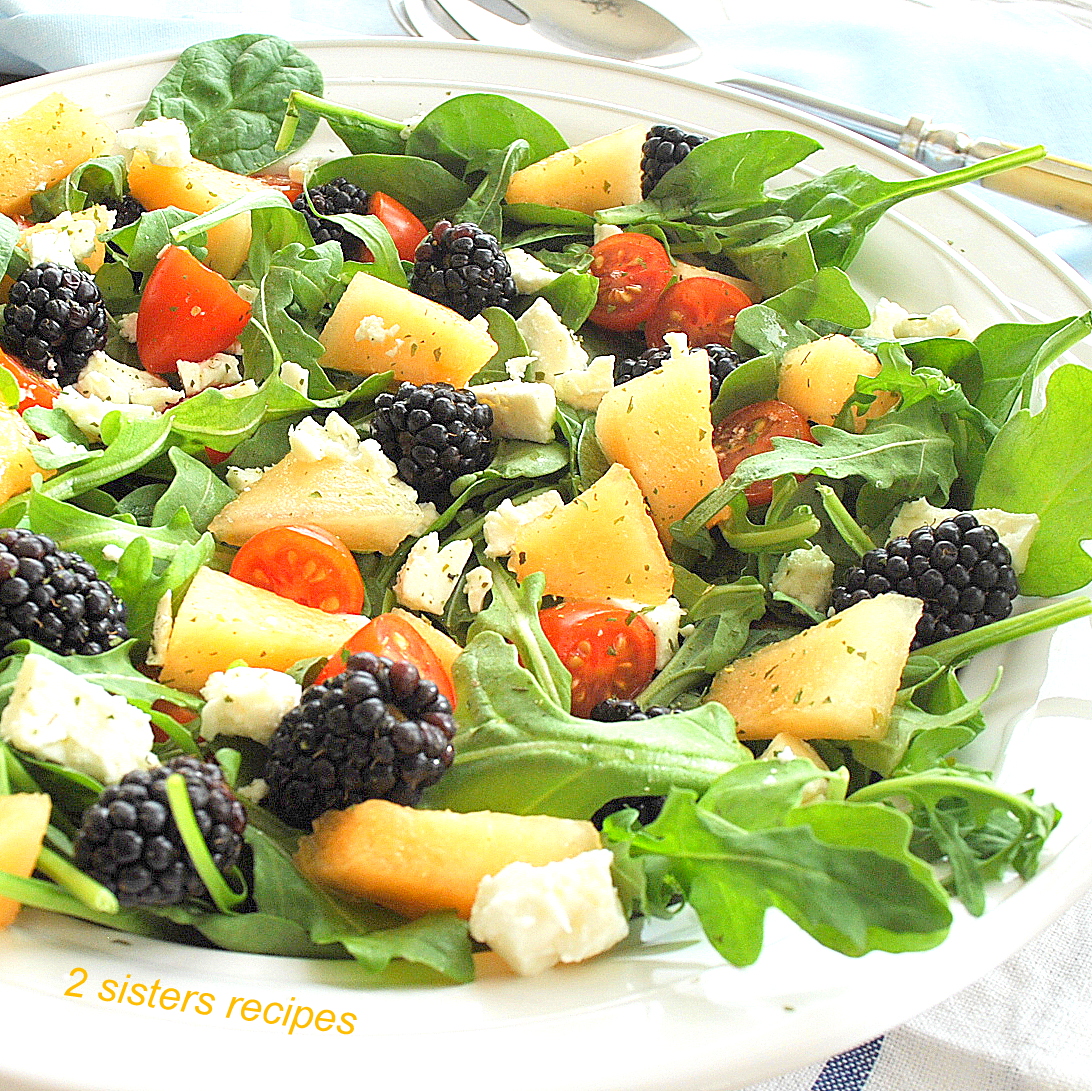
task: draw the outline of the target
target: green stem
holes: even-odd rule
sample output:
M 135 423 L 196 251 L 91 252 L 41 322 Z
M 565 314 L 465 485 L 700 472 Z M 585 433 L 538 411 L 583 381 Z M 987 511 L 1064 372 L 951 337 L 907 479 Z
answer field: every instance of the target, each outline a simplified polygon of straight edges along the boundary
M 36 865 L 37 869 L 47 876 L 89 909 L 99 913 L 116 914 L 119 910 L 119 904 L 116 897 L 112 892 L 78 869 L 69 861 L 48 847 L 42 846 Z
M 4 769 L 4 776 L 9 792 L 13 789 L 19 792 L 38 792 L 40 789 L 8 747 L 4 744 L 0 744 L 3 760 L 0 764 Z
M 284 119 L 275 144 L 275 152 L 285 152 L 290 145 L 297 129 L 300 109 L 304 109 L 324 118 L 346 118 L 361 121 L 394 132 L 401 132 L 404 123 L 364 112 L 347 106 L 337 104 L 296 89 L 289 96 Z
M 146 935 L 156 935 L 160 931 L 143 918 L 141 914 L 131 911 L 121 910 L 115 913 L 106 913 L 90 908 L 77 898 L 50 882 L 31 878 L 25 878 L 0 870 L 0 897 L 10 898 L 30 907 L 63 914 L 106 926 Z
M 792 521 L 780 522 L 771 527 L 764 527 L 740 531 L 726 530 L 724 536 L 728 545 L 742 552 L 756 553 L 777 552 L 785 552 L 790 545 L 804 540 L 817 532 L 821 525 L 818 519 L 809 511 L 794 514 Z
M 207 845 L 196 821 L 185 778 L 179 773 L 171 773 L 166 780 L 166 790 L 170 807 L 176 824 L 192 863 L 218 910 L 223 913 L 231 913 L 246 897 L 246 891 L 239 893 L 233 891 L 213 861 Z
M 851 515 L 833 489 L 827 485 L 819 484 L 817 488 L 822 500 L 824 510 L 844 542 L 860 556 L 875 548 L 875 544 Z

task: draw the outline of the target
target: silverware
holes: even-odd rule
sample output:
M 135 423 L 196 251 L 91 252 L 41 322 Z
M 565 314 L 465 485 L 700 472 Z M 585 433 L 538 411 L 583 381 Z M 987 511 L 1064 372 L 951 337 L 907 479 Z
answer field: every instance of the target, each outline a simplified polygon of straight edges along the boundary
M 390 0 L 393 11 L 408 31 L 424 36 L 463 37 L 488 43 L 574 55 L 590 55 L 648 65 L 684 77 L 739 88 L 833 122 L 895 150 L 935 170 L 948 170 L 1010 151 L 1014 147 L 992 139 L 975 139 L 954 127 L 936 126 L 927 117 L 916 115 L 904 120 L 829 98 L 772 79 L 741 72 L 728 73 L 704 55 L 701 46 L 682 29 L 641 0 L 521 0 L 518 5 L 508 0 Z M 985 178 L 981 185 L 1070 216 L 1092 222 L 1092 166 L 1050 155 L 1039 162 Z

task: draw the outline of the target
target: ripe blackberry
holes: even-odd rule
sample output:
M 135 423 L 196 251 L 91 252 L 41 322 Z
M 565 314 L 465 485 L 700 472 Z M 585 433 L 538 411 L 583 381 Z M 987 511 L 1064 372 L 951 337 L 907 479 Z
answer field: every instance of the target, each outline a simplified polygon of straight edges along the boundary
M 224 780 L 220 766 L 186 755 L 151 769 L 130 772 L 116 785 L 106 787 L 97 801 L 86 810 L 74 846 L 75 864 L 113 892 L 123 906 L 166 906 L 207 895 L 207 890 L 191 861 L 171 812 L 166 789 L 166 778 L 173 772 L 184 776 L 197 823 L 217 869 L 224 874 L 239 862 L 246 819 L 244 808 Z
M 344 672 L 305 691 L 301 703 L 285 715 L 269 742 L 270 756 L 263 776 L 271 788 L 263 803 L 287 823 L 305 829 L 321 814 L 377 797 L 413 806 L 424 788 L 437 782 L 452 762 L 455 726 L 448 700 L 410 664 L 363 653 L 349 657 Z
M 653 705 L 643 710 L 635 701 L 618 698 L 607 698 L 595 706 L 589 714 L 589 718 L 601 722 L 641 721 L 671 713 L 671 708 Z
M 90 563 L 76 553 L 61 551 L 50 538 L 19 528 L 0 529 L 0 648 L 17 639 L 28 639 L 62 655 L 95 655 L 128 640 L 124 606 Z
M 115 212 L 114 229 L 118 229 L 135 223 L 147 210 L 142 203 L 130 194 L 118 198 L 104 197 L 100 203 Z
M 654 124 L 649 130 L 642 148 L 641 169 L 641 196 L 647 198 L 656 185 L 669 169 L 681 162 L 694 148 L 706 142 L 707 138 L 685 132 L 675 127 Z
M 516 298 L 517 293 L 510 265 L 496 238 L 472 223 L 453 224 L 441 219 L 418 246 L 410 287 L 412 291 L 449 307 L 469 320 L 490 306 L 509 308 Z
M 832 608 L 837 612 L 865 599 L 892 591 L 925 600 L 925 607 L 911 647 L 911 651 L 1008 616 L 1018 589 L 1010 554 L 992 527 L 981 524 L 970 512 L 963 512 L 932 527 L 923 526 L 879 548 L 868 551 L 832 594 Z
M 365 249 L 361 240 L 339 225 L 321 217 L 347 213 L 367 214 L 369 195 L 365 190 L 341 176 L 321 185 L 310 188 L 293 202 L 293 208 L 302 213 L 316 245 L 332 240 L 339 244 L 346 260 L 360 260 Z
M 493 413 L 490 407 L 479 402 L 470 389 L 457 389 L 446 383 L 416 385 L 404 381 L 394 393 L 384 392 L 375 398 L 376 411 L 371 423 L 372 434 L 388 457 L 396 464 L 399 477 L 427 498 L 442 495 L 459 476 L 485 468 L 492 459 L 494 448 L 491 432 Z
M 601 831 L 606 818 L 626 808 L 635 809 L 638 813 L 638 819 L 641 825 L 649 825 L 660 815 L 666 798 L 661 795 L 652 795 L 648 796 L 628 796 L 612 799 L 598 809 L 589 820 Z
M 666 345 L 647 349 L 635 358 L 616 358 L 614 369 L 614 385 L 618 386 L 631 379 L 655 370 L 671 357 L 671 347 Z M 739 354 L 729 347 L 719 344 L 699 346 L 705 348 L 709 358 L 711 400 L 715 399 L 725 378 L 742 363 Z
M 5 349 L 19 357 L 25 365 L 47 378 L 55 379 L 63 386 L 74 382 L 94 351 L 100 350 L 106 345 L 108 316 L 98 287 L 90 274 L 50 262 L 43 262 L 25 270 L 11 287 L 8 302 L 4 309 L 0 341 Z

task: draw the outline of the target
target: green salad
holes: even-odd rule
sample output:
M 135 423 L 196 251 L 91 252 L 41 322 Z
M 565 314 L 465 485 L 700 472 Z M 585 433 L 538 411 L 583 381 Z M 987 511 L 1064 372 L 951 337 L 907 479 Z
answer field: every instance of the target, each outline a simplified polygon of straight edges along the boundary
M 820 147 L 793 131 L 740 132 L 707 139 L 668 134 L 658 176 L 622 202 L 614 180 L 573 180 L 596 153 L 568 147 L 549 119 L 500 94 L 460 94 L 413 120 L 388 119 L 327 99 L 318 67 L 286 42 L 252 34 L 187 49 L 114 148 L 70 164 L 0 220 L 0 260 L 15 283 L 3 320 L 4 470 L 0 530 L 0 796 L 48 795 L 44 845 L 22 872 L 4 847 L 18 823 L 0 801 L 0 921 L 5 899 L 145 936 L 252 953 L 357 960 L 367 984 L 404 959 L 440 983 L 472 980 L 475 947 L 463 909 L 319 884 L 293 861 L 317 816 L 377 798 L 420 809 L 597 819 L 622 913 L 633 922 L 692 910 L 717 952 L 737 966 L 759 958 L 767 909 L 777 908 L 822 944 L 849 955 L 929 949 L 949 932 L 952 897 L 980 915 L 989 884 L 1013 872 L 1029 879 L 1060 813 L 1046 800 L 1004 790 L 960 754 L 985 729 L 984 694 L 966 695 L 957 672 L 977 653 L 1092 613 L 1085 539 L 1092 536 L 1092 372 L 1064 356 L 1092 330 L 1092 314 L 966 332 L 963 322 L 871 309 L 854 288 L 851 264 L 871 226 L 898 202 L 1037 159 L 1043 149 L 1025 149 L 959 171 L 888 183 L 852 165 L 794 183 L 782 177 Z M 802 740 L 717 696 L 762 659 L 899 590 L 915 604 L 906 631 L 882 627 L 850 657 L 885 659 L 892 685 L 864 731 L 805 732 Z M 141 776 L 184 756 L 216 764 L 246 810 L 208 820 L 207 799 L 178 771 L 157 782 L 155 831 L 174 839 L 175 897 L 142 901 L 133 883 L 105 879 L 145 820 L 117 818 L 119 769 L 88 734 L 132 713 L 155 734 Z M 396 660 L 377 691 L 389 715 L 418 716 L 413 777 L 387 753 L 388 782 L 365 765 L 312 776 L 302 741 L 318 715 L 308 685 L 334 685 L 376 651 Z M 829 411 L 788 409 L 792 427 L 774 426 L 793 366 L 817 359 L 815 344 L 860 361 Z M 274 699 L 259 691 L 226 728 L 221 679 L 243 664 L 276 670 L 293 695 L 265 734 L 244 726 Z M 130 710 L 80 712 L 88 758 L 58 759 L 43 701 L 76 704 L 103 690 Z M 318 593 L 283 540 L 255 560 L 258 531 L 315 524 L 335 575 Z M 445 380 L 470 391 L 459 420 L 486 424 L 482 440 L 397 440 L 415 405 L 442 438 L 452 395 L 406 390 Z M 46 615 L 99 580 L 125 611 L 90 606 L 81 636 L 33 627 Z M 344 155 L 318 163 L 298 153 L 321 120 L 345 143 Z M 95 569 L 49 599 L 38 535 L 52 541 L 49 565 Z M 549 201 L 527 167 L 561 162 L 573 185 Z M 952 541 L 933 600 L 913 559 Z M 603 422 L 625 396 L 641 427 L 616 444 Z M 596 531 L 622 477 L 637 503 L 619 502 L 617 537 Z M 299 601 L 242 619 L 252 587 Z M 392 644 L 353 644 L 368 620 L 394 617 Z M 421 245 L 448 256 L 439 283 L 422 273 Z M 604 614 L 589 638 L 571 611 L 588 600 Z M 109 826 L 93 851 L 82 847 L 94 807 Z M 432 298 L 420 338 L 410 326 L 421 296 Z M 1018 562 L 1004 541 L 1012 523 L 1025 535 Z M 211 198 L 188 211 L 186 192 L 205 186 Z M 209 831 L 210 820 L 234 831 L 227 849 Z M 540 528 L 562 526 L 562 557 Z M 405 685 L 397 647 L 419 668 Z M 909 511 L 937 530 L 904 530 Z M 453 449 L 450 474 L 431 468 Z M 345 479 L 315 476 L 337 462 Z

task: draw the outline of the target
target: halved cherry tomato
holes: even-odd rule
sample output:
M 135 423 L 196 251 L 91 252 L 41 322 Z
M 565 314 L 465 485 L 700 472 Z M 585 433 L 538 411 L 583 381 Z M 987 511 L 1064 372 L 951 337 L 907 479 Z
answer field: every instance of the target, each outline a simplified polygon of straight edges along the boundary
M 737 314 L 753 302 L 744 292 L 733 284 L 715 278 L 698 276 L 686 278 L 673 284 L 662 293 L 647 320 L 645 331 L 646 342 L 650 347 L 663 345 L 665 333 L 680 332 L 686 334 L 689 346 L 701 346 L 711 344 L 730 345 Z
M 378 218 L 388 230 L 395 244 L 400 260 L 413 261 L 418 246 L 429 231 L 414 214 L 397 200 L 382 192 L 376 191 L 369 197 L 368 212 Z
M 651 237 L 637 233 L 623 233 L 605 238 L 591 247 L 592 260 L 589 271 L 599 279 L 597 304 L 590 314 L 591 321 L 605 328 L 618 331 L 636 330 L 649 316 L 673 275 L 670 257 L 662 245 Z
M 752 455 L 774 450 L 773 437 L 787 437 L 814 442 L 808 422 L 797 410 L 785 403 L 775 400 L 768 400 L 743 407 L 717 423 L 714 428 L 712 439 L 722 477 L 726 480 L 741 462 Z M 768 504 L 773 496 L 773 480 L 755 482 L 744 491 L 750 507 Z
M 274 526 L 256 534 L 242 546 L 233 561 L 229 574 L 242 581 L 263 588 L 307 606 L 333 613 L 359 613 L 363 605 L 364 593 L 362 577 L 352 553 L 337 537 L 318 526 L 300 524 Z
M 249 321 L 252 307 L 235 292 L 228 280 L 202 264 L 186 248 L 171 246 L 164 251 L 148 278 L 139 307 L 137 321 L 137 346 L 142 366 L 153 374 L 175 373 L 179 360 L 201 361 L 229 348 Z
M 18 408 L 20 413 L 33 406 L 52 408 L 54 399 L 59 395 L 60 391 L 58 386 L 37 373 L 27 368 L 15 358 L 0 350 L 0 365 L 6 368 L 15 378 L 19 389 L 20 397 Z
M 221 463 L 230 457 L 231 452 L 224 452 L 205 446 L 204 450 L 208 461 L 210 465 L 215 465 Z
M 455 698 L 452 680 L 436 654 L 420 634 L 404 619 L 390 613 L 377 616 L 349 639 L 342 648 L 331 657 L 316 679 L 316 683 L 323 682 L 343 671 L 349 656 L 363 652 L 368 652 L 394 660 L 408 662 L 415 666 L 423 678 L 436 684 L 438 689 L 454 706 Z
M 655 671 L 656 655 L 656 638 L 650 627 L 641 616 L 626 609 L 603 603 L 574 601 L 540 611 L 539 618 L 545 636 L 573 677 L 572 690 L 572 713 L 577 716 L 587 716 L 596 705 L 608 698 L 632 699 L 647 686 Z
M 303 192 L 303 181 L 294 180 L 286 175 L 258 175 L 252 176 L 258 180 L 283 193 L 289 202 L 294 202 Z

